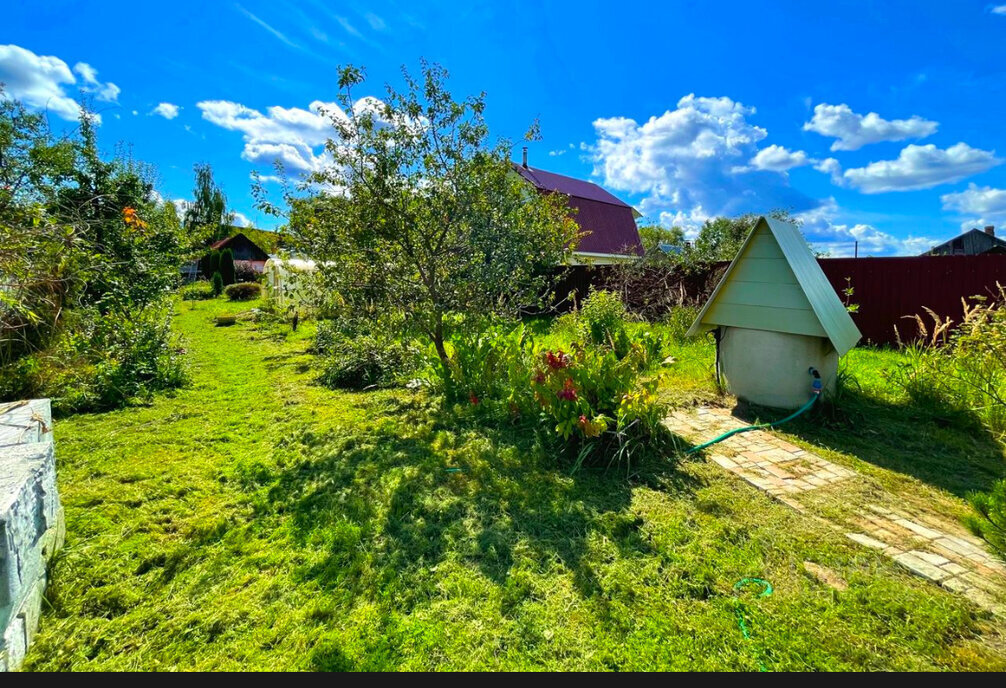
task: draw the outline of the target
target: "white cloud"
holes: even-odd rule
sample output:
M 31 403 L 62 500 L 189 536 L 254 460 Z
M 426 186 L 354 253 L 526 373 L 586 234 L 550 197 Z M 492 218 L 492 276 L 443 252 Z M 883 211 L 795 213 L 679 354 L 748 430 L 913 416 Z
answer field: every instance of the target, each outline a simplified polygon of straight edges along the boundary
M 796 167 L 804 166 L 812 163 L 804 151 L 791 151 L 780 145 L 771 145 L 761 150 L 749 161 L 750 168 L 771 171 L 782 173 Z
M 386 27 L 386 23 L 383 18 L 373 13 L 367 13 L 365 17 L 371 28 L 377 31 L 383 31 Z
M 980 188 L 972 182 L 966 190 L 941 196 L 944 210 L 950 210 L 969 215 L 961 224 L 962 229 L 1006 223 L 1006 189 L 999 189 L 986 186 Z
M 731 215 L 752 211 L 766 212 L 775 208 L 791 208 L 798 211 L 812 208 L 816 202 L 790 186 L 785 175 L 773 171 L 744 169 L 742 162 L 758 156 L 757 144 L 768 135 L 767 130 L 748 122 L 755 110 L 727 97 L 707 98 L 688 95 L 678 102 L 677 107 L 643 123 L 624 117 L 600 118 L 593 123 L 597 137 L 595 143 L 582 146 L 594 162 L 594 173 L 611 189 L 644 196 L 639 205 L 640 210 L 651 217 L 682 218 L 691 222 L 698 216 Z
M 284 34 L 254 14 L 247 10 L 239 4 L 236 4 L 235 7 L 250 20 L 268 32 L 283 43 L 291 47 L 300 49 L 300 46 L 293 42 Z
M 979 187 L 972 182 L 966 191 L 946 194 L 941 197 L 944 209 L 961 211 L 967 213 L 990 214 L 1006 214 L 1006 189 L 998 189 L 990 187 Z
M 993 6 L 990 11 L 994 14 L 1001 15 L 1006 15 L 1006 5 Z
M 162 102 L 157 105 L 151 112 L 151 114 L 156 114 L 168 120 L 176 118 L 179 114 L 180 107 L 172 103 Z
M 897 237 L 867 224 L 859 223 L 841 223 L 834 221 L 841 213 L 834 198 L 830 198 L 813 210 L 797 214 L 796 218 L 802 223 L 801 230 L 806 238 L 816 250 L 826 252 L 833 257 L 850 257 L 855 254 L 857 241 L 859 256 L 919 255 L 941 242 L 925 237 Z
M 170 202 L 175 206 L 176 214 L 180 220 L 184 221 L 187 212 L 192 205 L 190 201 L 183 199 L 172 199 Z
M 225 129 L 241 132 L 244 136 L 242 158 L 257 165 L 270 166 L 278 162 L 288 169 L 301 174 L 319 170 L 331 162 L 331 155 L 320 149 L 335 133 L 332 128 L 334 121 L 345 121 L 347 115 L 337 104 L 318 101 L 312 102 L 307 109 L 276 106 L 268 107 L 265 113 L 231 101 L 202 101 L 197 104 L 204 119 Z M 376 98 L 364 97 L 356 101 L 354 108 L 355 114 L 371 113 L 380 121 L 383 103 Z
M 87 63 L 79 62 L 72 67 L 74 72 L 81 76 L 85 83 L 83 89 L 85 92 L 94 94 L 95 98 L 100 101 L 113 103 L 116 102 L 122 90 L 115 84 L 111 82 L 103 83 L 97 79 L 97 70 Z
M 323 145 L 332 132 L 331 123 L 326 113 L 341 119 L 346 116 L 335 103 L 312 102 L 307 110 L 274 106 L 267 109 L 267 114 L 240 104 L 228 101 L 204 101 L 197 104 L 206 120 L 226 129 L 243 133 L 245 144 L 241 157 L 256 164 L 271 165 L 275 162 L 281 162 L 286 168 L 300 172 L 314 171 L 321 167 L 324 154 L 316 155 L 314 150 Z
M 869 144 L 886 141 L 899 141 L 911 138 L 923 138 L 932 134 L 938 129 L 938 123 L 915 116 L 901 120 L 885 120 L 876 113 L 872 112 L 865 115 L 855 114 L 847 104 L 831 105 L 822 103 L 816 106 L 811 121 L 804 124 L 803 129 L 838 139 L 831 146 L 832 151 L 852 151 Z
M 41 56 L 15 45 L 0 45 L 0 83 L 5 84 L 5 93 L 7 97 L 18 99 L 31 108 L 50 111 L 65 120 L 73 121 L 80 118 L 81 109 L 77 101 L 66 93 L 65 86 L 76 84 L 76 79 L 67 64 L 62 60 L 53 56 Z
M 842 174 L 842 167 L 839 161 L 834 158 L 830 157 L 823 160 L 817 161 L 814 166 L 816 170 L 829 175 L 832 181 L 836 185 L 841 186 L 845 183 Z
M 234 226 L 244 228 L 252 227 L 253 223 L 244 214 L 237 211 L 231 211 L 232 219 L 231 221 Z
M 993 152 L 972 148 L 963 142 L 945 149 L 940 149 L 931 144 L 923 146 L 912 144 L 905 147 L 896 160 L 872 162 L 865 167 L 846 170 L 843 176 L 848 183 L 866 193 L 877 193 L 891 191 L 901 191 L 930 188 L 941 184 L 953 182 L 987 170 L 1001 163 Z

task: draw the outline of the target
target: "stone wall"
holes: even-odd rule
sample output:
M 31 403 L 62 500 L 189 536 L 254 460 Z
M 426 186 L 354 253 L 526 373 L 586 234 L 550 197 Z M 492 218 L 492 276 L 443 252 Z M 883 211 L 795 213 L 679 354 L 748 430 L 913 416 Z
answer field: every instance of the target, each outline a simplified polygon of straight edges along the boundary
M 50 405 L 48 400 L 33 401 L 0 405 L 0 634 L 0 671 L 16 670 L 23 660 L 38 625 L 47 578 L 47 563 L 62 545 L 65 531 L 63 513 L 57 489 Z

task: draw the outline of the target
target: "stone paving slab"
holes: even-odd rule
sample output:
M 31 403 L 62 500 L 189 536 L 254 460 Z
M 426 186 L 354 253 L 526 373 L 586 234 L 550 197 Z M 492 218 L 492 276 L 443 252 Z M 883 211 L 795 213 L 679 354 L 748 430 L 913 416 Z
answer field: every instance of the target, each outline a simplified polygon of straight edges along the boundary
M 1001 616 L 1006 616 L 1006 565 L 988 553 L 982 542 L 968 533 L 958 524 L 931 510 L 903 508 L 896 495 L 886 494 L 879 501 L 894 505 L 869 504 L 856 507 L 846 520 L 822 519 L 860 545 L 879 551 L 912 573 L 965 597 L 981 607 Z M 793 497 L 824 487 L 842 484 L 858 475 L 855 471 L 828 461 L 764 430 L 756 430 L 734 436 L 706 450 L 710 460 L 778 500 L 804 513 L 807 508 Z M 697 445 L 724 433 L 748 425 L 724 409 L 700 408 L 675 412 L 664 423 L 674 433 Z
M 724 468 L 738 475 L 754 486 L 778 498 L 810 491 L 855 477 L 855 472 L 837 465 L 763 430 L 755 430 L 730 437 L 710 449 L 710 459 Z M 736 418 L 724 409 L 701 408 L 693 411 L 677 411 L 664 422 L 672 432 L 696 444 L 706 441 L 731 430 L 745 427 L 749 424 Z M 727 455 L 723 450 L 728 450 L 732 455 Z

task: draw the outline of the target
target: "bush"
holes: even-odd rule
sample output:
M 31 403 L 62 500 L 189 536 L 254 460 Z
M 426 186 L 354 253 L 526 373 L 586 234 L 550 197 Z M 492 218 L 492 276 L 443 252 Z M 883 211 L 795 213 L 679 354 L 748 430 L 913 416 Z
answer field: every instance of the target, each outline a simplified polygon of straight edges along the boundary
M 232 249 L 226 249 L 220 253 L 220 260 L 219 271 L 225 285 L 230 285 L 235 283 L 235 267 Z
M 1006 435 L 1006 305 L 1006 288 L 999 286 L 999 299 L 993 303 L 982 297 L 975 297 L 972 303 L 964 302 L 964 318 L 956 330 L 951 330 L 952 321 L 942 320 L 931 311 L 932 326 L 928 328 L 923 317 L 913 316 L 923 337 L 905 348 L 909 362 L 892 371 L 890 378 L 916 403 L 941 412 L 948 410 L 955 412 L 961 418 L 973 417 L 999 436 Z
M 579 320 L 582 325 L 584 338 L 594 345 L 603 345 L 619 351 L 624 355 L 627 349 L 626 319 L 627 315 L 625 307 L 620 298 L 616 293 L 604 290 L 592 292 L 584 302 L 579 313 Z
M 656 392 L 658 378 L 643 379 L 641 374 L 646 368 L 646 351 L 637 343 L 633 343 L 625 356 L 619 358 L 613 349 L 577 347 L 569 354 L 560 351 L 542 351 L 532 379 L 531 390 L 546 422 L 554 425 L 554 432 L 577 450 L 574 470 L 587 462 L 621 463 L 629 470 L 637 453 L 664 449 L 668 435 L 661 423 L 666 414 L 667 406 L 659 401 Z
M 262 293 L 262 289 L 260 285 L 256 283 L 237 283 L 227 286 L 224 291 L 227 297 L 231 301 L 247 301 L 256 299 L 260 297 Z
M 95 311 L 74 314 L 72 325 L 47 359 L 48 364 L 38 371 L 38 378 L 53 397 L 54 408 L 60 412 L 101 410 L 116 408 L 128 403 L 148 401 L 156 391 L 178 387 L 185 383 L 182 351 L 171 331 L 168 309 L 149 308 L 140 315 L 102 314 Z
M 1006 479 L 998 482 L 989 494 L 977 493 L 969 496 L 969 501 L 975 510 L 976 514 L 966 519 L 966 525 L 977 535 L 983 538 L 1002 559 L 1006 562 Z
M 220 272 L 214 272 L 211 281 L 211 288 L 213 296 L 217 297 L 221 295 L 224 289 L 224 282 Z
M 235 281 L 238 283 L 255 282 L 259 282 L 262 276 L 254 267 L 251 261 L 239 260 L 234 261 L 235 273 Z
M 323 355 L 322 383 L 330 387 L 348 389 L 361 389 L 394 386 L 414 367 L 415 351 L 406 344 L 372 334 L 363 334 L 352 336 L 341 333 L 334 333 L 326 345 L 327 349 Z
M 211 280 L 213 275 L 218 272 L 220 272 L 221 256 L 220 252 L 214 249 L 204 256 L 201 261 L 201 266 L 204 276 L 209 280 Z
M 539 346 L 527 327 L 496 323 L 457 328 L 448 341 L 452 374 L 446 375 L 434 351 L 427 352 L 435 390 L 444 393 L 450 400 L 466 402 L 482 413 L 534 422 L 564 447 L 575 469 L 587 463 L 607 465 L 617 461 L 628 469 L 642 453 L 663 450 L 669 436 L 661 424 L 666 409 L 656 396 L 657 375 L 648 377 L 658 361 L 663 345 L 661 338 L 647 331 L 633 341 L 618 320 L 599 317 L 593 321 L 608 324 L 607 334 L 597 339 L 610 341 L 616 336 L 626 344 L 624 353 L 607 344 L 575 339 L 568 352 Z M 553 327 L 552 339 L 556 330 L 572 330 L 584 335 L 591 330 L 578 316 L 571 316 Z M 622 335 L 609 336 L 611 331 L 622 331 Z M 607 312 L 618 312 L 605 303 Z
M 667 327 L 668 334 L 676 341 L 680 343 L 688 339 L 687 332 L 697 317 L 701 308 L 694 306 L 681 305 L 670 308 L 664 317 L 663 322 Z
M 213 289 L 213 285 L 209 282 L 205 280 L 201 280 L 190 284 L 185 285 L 178 291 L 182 299 L 186 301 L 208 300 L 214 297 Z

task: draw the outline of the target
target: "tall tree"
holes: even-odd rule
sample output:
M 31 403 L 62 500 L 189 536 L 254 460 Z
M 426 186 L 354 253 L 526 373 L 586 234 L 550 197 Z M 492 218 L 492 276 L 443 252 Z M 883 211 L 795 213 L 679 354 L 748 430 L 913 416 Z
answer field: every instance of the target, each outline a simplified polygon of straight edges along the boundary
M 224 193 L 214 180 L 212 168 L 208 163 L 195 164 L 195 185 L 193 191 L 194 200 L 186 211 L 184 223 L 189 232 L 200 237 L 206 242 L 213 242 L 227 237 L 232 216 L 227 212 L 227 202 Z
M 400 92 L 390 87 L 384 103 L 373 98 L 353 99 L 353 89 L 364 82 L 364 72 L 351 66 L 339 70 L 339 112 L 329 112 L 336 134 L 326 145 L 334 163 L 310 177 L 321 194 L 294 202 L 290 220 L 291 233 L 310 256 L 321 262 L 327 290 L 357 310 L 373 306 L 402 315 L 409 326 L 430 339 L 446 370 L 451 366 L 445 343 L 445 325 L 451 314 L 510 315 L 542 298 L 548 270 L 561 263 L 568 248 L 575 243 L 578 227 L 567 215 L 566 199 L 559 195 L 536 194 L 511 168 L 509 141 L 491 142 L 484 118 L 485 94 L 456 101 L 445 87 L 446 73 L 441 67 L 424 63 L 419 81 L 405 72 L 405 89 Z

